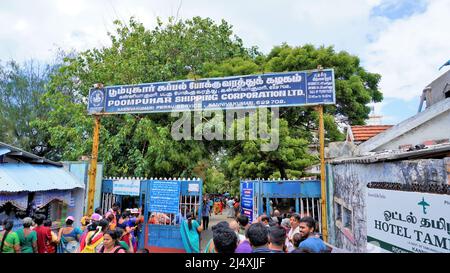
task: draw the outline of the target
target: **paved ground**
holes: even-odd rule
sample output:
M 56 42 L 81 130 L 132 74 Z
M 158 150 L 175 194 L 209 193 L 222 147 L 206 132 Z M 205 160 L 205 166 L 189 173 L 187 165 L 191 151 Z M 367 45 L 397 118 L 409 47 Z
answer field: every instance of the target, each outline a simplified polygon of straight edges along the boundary
M 233 219 L 231 218 L 227 218 L 226 215 L 226 210 L 224 210 L 222 215 L 214 215 L 214 213 L 211 215 L 209 223 L 208 230 L 203 231 L 201 234 L 201 244 L 200 242 L 201 251 L 202 253 L 205 248 L 207 244 L 212 237 L 212 234 L 211 227 L 222 221 L 229 221 Z

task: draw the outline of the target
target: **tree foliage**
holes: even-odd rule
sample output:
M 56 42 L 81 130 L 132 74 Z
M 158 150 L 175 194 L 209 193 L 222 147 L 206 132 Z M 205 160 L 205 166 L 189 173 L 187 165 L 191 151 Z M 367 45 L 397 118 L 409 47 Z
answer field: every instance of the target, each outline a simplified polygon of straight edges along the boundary
M 240 39 L 232 35 L 231 26 L 224 21 L 216 25 L 212 20 L 195 17 L 191 20 L 175 22 L 170 21 L 165 25 L 160 21 L 154 30 L 146 30 L 142 24 L 131 18 L 129 24 L 116 21 L 116 33 L 108 33 L 112 43 L 111 47 L 88 50 L 75 57 L 65 59 L 65 64 L 52 76 L 46 96 L 42 103 L 51 109 L 46 117 L 36 120 L 33 124 L 54 149 L 53 153 L 49 154 L 53 160 L 76 160 L 82 155 L 89 155 L 92 143 L 92 118 L 86 115 L 85 99 L 91 86 L 98 82 L 109 85 L 164 81 L 193 77 L 202 72 L 207 61 L 220 62 L 233 56 L 247 56 L 251 53 L 243 47 Z M 202 142 L 193 141 L 174 141 L 170 135 L 171 124 L 175 119 L 166 114 L 152 115 L 121 115 L 102 118 L 99 160 L 106 163 L 106 176 L 126 176 L 169 177 L 193 175 L 193 168 L 199 164 L 202 159 L 209 159 L 209 155 Z
M 48 76 L 55 67 L 48 65 L 44 66 L 33 61 L 29 61 L 21 65 L 14 61 L 9 61 L 4 66 L 0 64 L 0 141 L 8 143 L 39 154 L 42 150 L 41 142 L 35 137 L 36 133 L 29 124 L 34 120 L 42 116 L 47 110 L 40 102 L 41 97 L 45 91 L 45 86 L 48 81 Z
M 261 54 L 256 47 L 245 48 L 241 39 L 233 34 L 232 27 L 226 22 L 215 23 L 210 19 L 195 17 L 189 20 L 163 22 L 159 20 L 156 28 L 149 30 L 133 18 L 127 23 L 115 21 L 116 29 L 114 33 L 108 33 L 111 41 L 111 46 L 92 49 L 66 58 L 63 65 L 51 76 L 46 93 L 41 102 L 41 106 L 48 110 L 44 116 L 38 116 L 31 124 L 39 139 L 51 147 L 46 156 L 56 160 L 76 160 L 82 155 L 90 155 L 93 122 L 86 110 L 86 97 L 91 86 L 98 82 L 108 85 L 132 84 L 204 77 L 215 77 L 261 73 L 316 69 L 318 65 L 335 70 L 337 106 L 325 106 L 325 119 L 326 137 L 328 141 L 341 140 L 343 136 L 336 123 L 343 121 L 352 124 L 363 124 L 369 113 L 366 103 L 382 101 L 382 95 L 378 89 L 379 75 L 367 72 L 360 64 L 359 58 L 343 51 L 337 52 L 331 47 L 307 45 L 294 47 L 284 44 L 274 47 L 268 55 Z M 102 117 L 99 160 L 105 162 L 106 176 L 138 176 L 157 177 L 198 176 L 205 180 L 206 191 L 230 190 L 235 193 L 240 178 L 290 178 L 303 176 L 307 167 L 317 162 L 317 157 L 311 154 L 311 144 L 317 140 L 317 114 L 312 107 L 280 107 L 279 130 L 280 141 L 278 150 L 268 152 L 260 151 L 264 140 L 229 141 L 222 140 L 210 141 L 181 140 L 176 142 L 170 135 L 171 127 L 176 118 L 166 114 L 132 114 Z M 241 122 L 248 124 L 248 117 L 235 121 L 234 126 Z M 207 121 L 213 118 L 203 118 Z

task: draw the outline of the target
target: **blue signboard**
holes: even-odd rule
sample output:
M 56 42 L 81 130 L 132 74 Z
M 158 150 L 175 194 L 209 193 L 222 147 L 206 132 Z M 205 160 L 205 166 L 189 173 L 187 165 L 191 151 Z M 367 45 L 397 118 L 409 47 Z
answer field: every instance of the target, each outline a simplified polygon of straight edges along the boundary
M 242 182 L 241 201 L 241 213 L 249 218 L 250 223 L 253 222 L 253 198 L 254 194 L 253 189 L 253 183 L 251 182 L 244 182 L 243 184 Z
M 168 213 L 173 213 L 175 214 L 179 212 L 179 207 L 180 185 L 180 181 L 164 180 L 152 180 L 150 186 L 149 211 L 153 212 Z
M 335 104 L 335 93 L 334 72 L 331 68 L 322 70 L 290 72 L 220 78 L 212 78 L 196 80 L 188 80 L 131 85 L 111 86 L 100 89 L 92 89 L 89 95 L 88 110 L 89 114 L 106 113 L 124 114 L 129 113 L 162 112 L 201 110 L 238 109 L 253 109 L 259 107 L 281 107 L 326 104 Z

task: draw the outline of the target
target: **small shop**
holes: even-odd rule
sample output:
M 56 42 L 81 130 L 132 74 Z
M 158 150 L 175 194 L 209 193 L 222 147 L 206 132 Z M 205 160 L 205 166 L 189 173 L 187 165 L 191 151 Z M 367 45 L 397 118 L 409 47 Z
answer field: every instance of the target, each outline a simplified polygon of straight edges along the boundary
M 78 219 L 82 218 L 83 208 L 74 205 L 84 199 L 84 187 L 83 183 L 70 173 L 64 169 L 62 164 L 45 159 L 6 144 L 0 142 L 0 221 L 6 219 L 11 219 L 14 223 L 14 229 L 20 228 L 22 219 L 26 217 L 32 217 L 36 214 L 45 214 L 57 227 L 69 214 Z

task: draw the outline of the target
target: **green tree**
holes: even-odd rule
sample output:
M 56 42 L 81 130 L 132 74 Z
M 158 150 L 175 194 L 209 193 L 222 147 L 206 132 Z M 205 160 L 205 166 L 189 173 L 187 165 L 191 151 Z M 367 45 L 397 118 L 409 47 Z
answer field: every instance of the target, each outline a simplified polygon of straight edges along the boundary
M 45 91 L 45 85 L 47 84 L 49 75 L 55 67 L 50 65 L 41 65 L 35 61 L 31 60 L 21 65 L 14 61 L 7 62 L 3 67 L 0 63 L 0 141 L 40 154 L 45 149 L 40 141 L 36 137 L 36 133 L 30 125 L 31 121 L 42 116 L 48 110 L 39 102 Z
M 208 62 L 205 66 L 205 77 L 214 77 L 276 72 L 309 70 L 316 69 L 320 65 L 326 68 L 333 68 L 335 72 L 337 106 L 325 106 L 324 121 L 327 141 L 337 141 L 343 139 L 343 135 L 339 130 L 337 124 L 341 122 L 352 124 L 363 124 L 368 117 L 370 110 L 366 105 L 371 101 L 378 102 L 382 100 L 382 94 L 378 89 L 379 75 L 367 72 L 360 65 L 359 58 L 344 51 L 335 52 L 333 47 L 315 47 L 311 45 L 294 47 L 284 44 L 280 46 L 275 46 L 267 56 L 256 54 L 252 57 L 235 57 L 219 63 Z M 317 156 L 312 156 L 309 144 L 317 143 L 318 113 L 311 107 L 288 107 L 280 109 L 280 147 L 274 152 L 261 152 L 261 141 L 242 141 L 227 143 L 221 142 L 215 146 L 209 145 L 217 148 L 226 147 L 226 156 L 222 158 L 226 163 L 223 168 L 236 187 L 240 178 L 291 178 L 305 176 L 305 169 L 318 161 Z
M 336 117 L 337 121 L 342 121 L 354 125 L 362 125 L 368 117 L 371 109 L 366 105 L 371 102 L 380 102 L 383 98 L 382 93 L 379 91 L 378 86 L 381 76 L 378 74 L 367 72 L 360 64 L 359 58 L 344 51 L 336 52 L 332 46 L 328 47 L 323 46 L 316 48 L 312 45 L 307 45 L 295 47 L 285 44 L 274 47 L 267 57 L 264 70 L 273 72 L 292 71 L 316 69 L 320 65 L 325 68 L 333 68 L 335 73 L 336 101 L 336 106 L 325 106 L 325 112 Z M 296 114 L 302 115 L 303 109 L 300 108 Z
M 82 155 L 90 154 L 93 120 L 86 112 L 86 97 L 91 86 L 98 82 L 108 85 L 132 84 L 204 77 L 214 77 L 315 69 L 320 65 L 325 68 L 334 68 L 335 73 L 337 105 L 325 107 L 326 141 L 342 140 L 343 136 L 338 127 L 338 123 L 363 124 L 369 113 L 368 103 L 372 101 L 378 102 L 382 100 L 382 94 L 378 89 L 379 75 L 367 72 L 360 64 L 359 58 L 344 51 L 337 52 L 331 47 L 316 47 L 309 45 L 293 47 L 286 44 L 275 46 L 268 55 L 261 54 L 256 47 L 245 48 L 241 39 L 233 35 L 232 27 L 224 21 L 217 24 L 210 19 L 194 18 L 189 20 L 164 23 L 159 20 L 157 26 L 151 30 L 145 29 L 143 25 L 132 18 L 127 24 L 117 21 L 115 33 L 108 33 L 111 40 L 111 46 L 90 50 L 65 58 L 64 63 L 51 77 L 47 92 L 42 100 L 42 106 L 48 109 L 48 113 L 31 123 L 41 140 L 49 145 L 48 157 L 57 160 L 75 160 Z M 102 119 L 99 161 L 106 162 L 106 176 L 139 176 L 156 177 L 196 176 L 204 179 L 206 191 L 238 190 L 240 178 L 290 178 L 303 176 L 307 167 L 317 162 L 317 157 L 311 154 L 310 145 L 317 142 L 317 114 L 312 107 L 280 107 L 279 128 L 279 140 L 279 148 L 274 151 L 264 152 L 260 150 L 266 140 L 228 141 L 174 141 L 170 134 L 171 125 L 177 119 L 166 114 L 135 114 L 108 116 Z M 233 127 L 243 122 L 249 128 L 248 117 L 235 121 Z M 211 121 L 211 117 L 203 121 Z
M 50 109 L 47 116 L 34 121 L 33 126 L 52 148 L 49 157 L 56 160 L 76 160 L 82 155 L 90 154 L 92 142 L 92 117 L 86 115 L 86 97 L 91 86 L 95 83 L 100 82 L 106 85 L 128 84 L 174 80 L 194 77 L 203 73 L 205 62 L 221 62 L 229 58 L 250 56 L 255 51 L 244 49 L 241 40 L 232 33 L 231 26 L 224 21 L 217 24 L 210 19 L 195 18 L 188 20 L 175 22 L 171 20 L 166 24 L 158 20 L 158 25 L 152 30 L 146 30 L 142 24 L 131 18 L 128 24 L 116 21 L 116 33 L 108 33 L 113 45 L 104 48 L 88 50 L 73 57 L 66 58 L 64 64 L 51 78 L 43 104 Z M 102 119 L 101 124 L 99 159 L 106 163 L 106 176 L 155 176 L 170 177 L 194 175 L 193 170 L 202 159 L 209 160 L 210 154 L 202 141 L 174 141 L 170 134 L 171 125 L 176 119 L 166 114 L 153 114 L 151 115 L 123 115 L 109 116 Z

